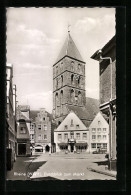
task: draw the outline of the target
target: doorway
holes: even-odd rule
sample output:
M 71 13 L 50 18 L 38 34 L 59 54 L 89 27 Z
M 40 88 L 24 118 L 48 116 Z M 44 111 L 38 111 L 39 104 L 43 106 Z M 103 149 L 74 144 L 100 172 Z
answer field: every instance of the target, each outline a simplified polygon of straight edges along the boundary
M 26 155 L 26 144 L 18 144 L 18 155 Z
M 48 145 L 45 147 L 45 151 L 48 152 L 50 151 L 50 147 Z
M 74 150 L 74 144 L 71 144 L 71 152 L 75 151 Z

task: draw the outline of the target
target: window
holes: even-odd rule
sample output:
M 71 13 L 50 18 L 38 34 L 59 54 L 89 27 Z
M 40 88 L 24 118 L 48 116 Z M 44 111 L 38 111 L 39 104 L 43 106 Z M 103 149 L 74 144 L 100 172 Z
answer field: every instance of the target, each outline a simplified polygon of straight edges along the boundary
M 100 123 L 102 122 L 98 121 L 98 125 L 100 125 Z
M 92 128 L 92 132 L 96 132 L 96 128 Z
M 47 130 L 47 125 L 44 125 L 44 130 Z
M 81 127 L 78 125 L 76 125 L 76 129 L 79 129 Z
M 56 74 L 58 74 L 58 66 L 56 66 Z
M 40 134 L 38 137 L 38 140 L 41 140 L 42 138 L 42 136 Z
M 107 149 L 107 143 L 103 143 L 103 148 Z
M 96 148 L 96 143 L 92 143 L 91 146 L 91 148 Z
M 87 133 L 83 133 L 83 139 L 87 139 Z
M 106 128 L 103 128 L 103 132 L 106 132 Z
M 45 121 L 45 117 L 44 116 L 43 121 Z
M 101 128 L 97 128 L 97 131 L 100 132 L 101 132 Z
M 21 127 L 20 130 L 20 134 L 26 134 L 26 128 L 25 127 Z
M 44 135 L 44 140 L 48 139 L 47 138 L 47 135 Z
M 71 119 L 71 125 L 69 125 L 73 127 L 74 126 L 73 121 L 73 119 Z
M 64 135 L 64 140 L 67 140 L 68 138 L 68 134 L 66 132 Z
M 97 138 L 100 139 L 101 139 L 101 135 L 97 135 Z
M 103 135 L 103 139 L 107 140 L 106 139 L 106 135 Z
M 34 125 L 32 123 L 30 126 L 30 129 L 34 129 Z
M 31 140 L 35 139 L 34 138 L 34 134 L 31 135 Z
M 96 135 L 92 135 L 92 139 L 96 139 Z
M 62 139 L 62 135 L 60 134 L 58 134 L 58 140 L 61 140 Z
M 61 75 L 61 83 L 63 87 L 63 75 Z
M 101 143 L 97 143 L 97 148 L 101 148 Z
M 41 124 L 39 124 L 38 127 L 39 130 L 41 130 Z
M 71 78 L 71 84 L 73 84 L 74 80 L 74 75 L 72 73 Z
M 65 124 L 65 130 L 69 129 L 68 128 L 67 124 L 66 126 Z
M 72 140 L 73 138 L 74 140 L 74 133 L 72 131 L 70 135 Z
M 77 140 L 80 139 L 80 133 L 76 133 L 76 138 Z

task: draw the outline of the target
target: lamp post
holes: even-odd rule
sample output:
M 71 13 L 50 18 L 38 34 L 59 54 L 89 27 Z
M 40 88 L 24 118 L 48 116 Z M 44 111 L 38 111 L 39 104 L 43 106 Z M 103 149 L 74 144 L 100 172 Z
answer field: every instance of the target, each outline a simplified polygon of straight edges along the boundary
M 113 160 L 112 159 L 112 119 L 113 115 L 112 110 L 112 61 L 111 57 L 102 57 L 102 50 L 98 50 L 97 55 L 99 55 L 99 63 L 103 60 L 110 60 L 110 91 L 111 95 L 110 93 L 109 108 L 109 114 L 110 118 L 109 122 L 110 120 L 109 136 L 109 161 Z M 111 170 L 111 166 L 109 166 L 110 171 Z

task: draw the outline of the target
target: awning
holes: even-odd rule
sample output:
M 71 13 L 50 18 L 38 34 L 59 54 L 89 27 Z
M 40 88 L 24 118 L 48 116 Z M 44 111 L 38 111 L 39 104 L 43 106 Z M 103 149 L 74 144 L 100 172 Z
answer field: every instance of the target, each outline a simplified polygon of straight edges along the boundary
M 83 142 L 79 143 L 75 143 L 75 146 L 86 146 L 89 145 L 85 142 L 81 143 Z
M 68 143 L 58 143 L 59 146 L 68 146 Z

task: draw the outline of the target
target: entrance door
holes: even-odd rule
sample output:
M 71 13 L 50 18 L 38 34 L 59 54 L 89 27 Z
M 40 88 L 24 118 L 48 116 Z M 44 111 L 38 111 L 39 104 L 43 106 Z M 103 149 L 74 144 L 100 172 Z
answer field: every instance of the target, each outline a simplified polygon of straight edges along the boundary
M 26 155 L 26 144 L 18 144 L 18 155 Z
M 74 150 L 74 144 L 71 144 L 71 152 L 75 151 Z
M 50 151 L 50 147 L 48 145 L 45 147 L 45 151 L 48 152 Z

